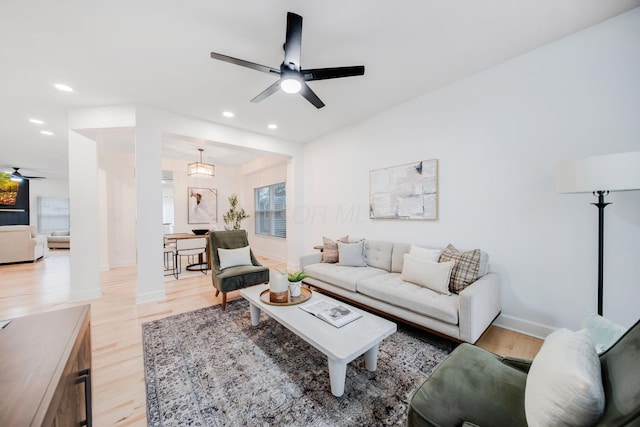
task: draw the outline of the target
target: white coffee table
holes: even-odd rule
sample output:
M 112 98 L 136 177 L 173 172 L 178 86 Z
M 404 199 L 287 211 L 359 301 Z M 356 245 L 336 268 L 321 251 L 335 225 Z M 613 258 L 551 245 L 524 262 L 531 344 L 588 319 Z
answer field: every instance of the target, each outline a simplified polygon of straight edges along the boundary
M 260 293 L 268 288 L 264 285 L 258 285 L 240 290 L 241 296 L 249 301 L 252 325 L 257 327 L 262 310 L 275 320 L 327 356 L 332 395 L 339 397 L 344 393 L 346 374 L 346 365 L 364 353 L 366 369 L 370 371 L 375 371 L 377 367 L 377 356 L 379 343 L 398 329 L 396 324 L 380 317 L 341 302 L 341 304 L 361 313 L 362 317 L 344 326 L 337 328 L 305 311 L 300 309 L 298 305 L 286 306 L 279 306 L 267 304 L 260 300 Z M 314 291 L 309 302 L 321 299 L 332 301 L 338 301 Z

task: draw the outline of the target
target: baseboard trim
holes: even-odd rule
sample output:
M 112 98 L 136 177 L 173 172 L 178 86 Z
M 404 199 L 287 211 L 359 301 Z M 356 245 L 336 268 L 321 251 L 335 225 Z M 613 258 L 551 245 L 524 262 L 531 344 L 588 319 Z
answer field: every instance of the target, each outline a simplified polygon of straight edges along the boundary
M 552 332 L 556 330 L 556 328 L 546 325 L 503 314 L 500 314 L 497 319 L 493 323 L 493 325 L 527 335 L 537 338 L 543 339 Z
M 164 290 L 157 290 L 159 291 L 145 292 L 147 293 L 138 294 L 136 298 L 136 304 L 142 304 L 150 302 L 158 301 L 162 301 L 166 300 L 166 294 Z
M 547 335 L 556 330 L 553 326 L 545 325 L 541 323 L 534 322 L 505 314 L 502 314 L 492 323 L 496 326 L 523 334 L 531 336 L 535 338 L 545 339 Z

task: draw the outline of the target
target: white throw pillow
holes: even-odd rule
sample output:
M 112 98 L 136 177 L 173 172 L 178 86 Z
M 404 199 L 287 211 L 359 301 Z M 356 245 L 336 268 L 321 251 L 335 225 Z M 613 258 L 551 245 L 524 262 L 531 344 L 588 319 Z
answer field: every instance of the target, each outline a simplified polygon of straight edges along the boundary
M 563 328 L 549 335 L 545 340 L 539 352 L 534 359 L 527 377 L 525 392 L 525 410 L 527 422 L 530 427 L 555 426 L 583 426 L 595 424 L 604 412 L 605 399 L 601 376 L 601 365 L 587 330 L 573 332 Z
M 441 249 L 431 249 L 419 247 L 420 246 L 411 245 L 409 255 L 424 261 L 438 262 L 441 254 Z
M 338 246 L 338 253 L 339 253 L 337 265 L 346 266 L 363 267 L 367 266 L 364 247 L 364 240 L 353 243 L 347 243 L 339 241 L 337 242 Z
M 454 265 L 453 261 L 440 263 L 421 260 L 409 254 L 404 254 L 403 267 L 401 275 L 401 279 L 432 290 L 445 295 L 450 295 L 449 288 L 450 275 Z
M 220 268 L 224 269 L 235 266 L 244 265 L 252 265 L 250 254 L 250 246 L 234 249 L 228 249 L 218 248 L 218 255 L 220 263 Z
M 582 322 L 582 328 L 587 330 L 595 347 L 597 353 L 600 354 L 607 350 L 624 335 L 627 329 L 622 326 L 615 323 L 610 320 L 603 317 L 592 312 L 585 315 Z

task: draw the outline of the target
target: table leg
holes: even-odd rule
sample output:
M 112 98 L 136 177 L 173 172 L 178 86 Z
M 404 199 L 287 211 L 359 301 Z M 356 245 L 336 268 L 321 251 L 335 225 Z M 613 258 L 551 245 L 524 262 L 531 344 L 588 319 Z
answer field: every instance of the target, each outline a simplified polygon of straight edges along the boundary
M 250 306 L 251 322 L 252 326 L 256 326 L 259 324 L 261 311 L 259 307 L 252 304 L 250 304 Z
M 346 375 L 346 363 L 332 360 L 329 357 L 328 362 L 329 372 L 331 388 L 331 391 L 334 396 L 339 397 L 343 395 L 344 391 Z
M 377 358 L 379 345 L 377 344 L 366 351 L 364 355 L 365 359 L 365 365 L 367 369 L 368 370 L 372 372 L 377 370 Z

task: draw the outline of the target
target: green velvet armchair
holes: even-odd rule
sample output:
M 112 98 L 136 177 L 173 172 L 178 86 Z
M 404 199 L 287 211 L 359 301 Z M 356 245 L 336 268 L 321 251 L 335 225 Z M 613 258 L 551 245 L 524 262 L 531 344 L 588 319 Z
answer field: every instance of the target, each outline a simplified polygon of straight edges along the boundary
M 505 426 L 512 427 L 527 426 L 525 411 L 525 386 L 528 372 L 531 362 L 519 359 L 502 358 L 470 344 L 460 344 L 415 393 L 410 403 L 407 423 L 408 427 L 486 426 L 496 427 Z M 608 350 L 599 356 L 605 396 L 605 412 L 595 426 L 640 426 L 640 320 Z
M 216 289 L 216 297 L 222 292 L 222 310 L 226 309 L 226 297 L 227 292 L 236 290 L 263 283 L 269 282 L 269 269 L 261 265 L 257 260 L 250 249 L 250 255 L 251 265 L 239 265 L 221 269 L 218 251 L 219 248 L 226 249 L 236 249 L 249 246 L 246 230 L 234 230 L 232 231 L 213 231 L 209 232 L 210 248 L 209 254 L 211 262 L 213 287 Z

